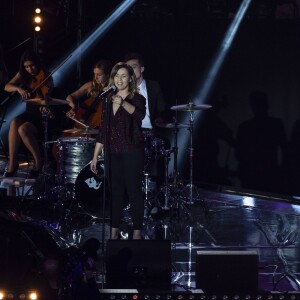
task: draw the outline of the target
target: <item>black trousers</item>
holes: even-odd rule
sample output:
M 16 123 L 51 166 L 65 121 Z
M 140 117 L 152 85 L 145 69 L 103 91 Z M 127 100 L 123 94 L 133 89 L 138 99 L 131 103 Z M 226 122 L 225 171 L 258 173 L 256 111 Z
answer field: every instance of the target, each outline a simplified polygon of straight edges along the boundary
M 144 205 L 142 189 L 143 168 L 144 162 L 144 149 L 139 149 L 129 153 L 111 154 L 110 168 L 111 170 L 110 174 L 111 182 L 111 226 L 115 228 L 119 228 L 121 218 L 124 204 L 124 198 L 126 192 L 127 194 L 131 210 L 133 225 L 133 230 L 141 230 L 143 225 Z

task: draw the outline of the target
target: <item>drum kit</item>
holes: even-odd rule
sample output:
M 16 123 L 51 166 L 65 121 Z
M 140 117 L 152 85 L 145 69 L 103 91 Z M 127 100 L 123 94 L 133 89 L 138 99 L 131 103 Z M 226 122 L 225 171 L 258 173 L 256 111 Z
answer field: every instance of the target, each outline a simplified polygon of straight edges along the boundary
M 193 180 L 193 158 L 194 154 L 193 143 L 194 112 L 208 109 L 212 106 L 206 104 L 198 105 L 191 103 L 183 105 L 172 106 L 171 109 L 177 112 L 185 112 L 189 113 L 189 122 L 185 123 L 156 123 L 157 127 L 173 130 L 174 134 L 174 145 L 169 150 L 164 140 L 155 136 L 152 130 L 143 131 L 145 146 L 145 167 L 144 178 L 142 184 L 144 194 L 145 208 L 145 217 L 150 216 L 152 208 L 156 206 L 163 210 L 168 211 L 174 208 L 178 208 L 179 201 L 183 201 L 187 205 L 194 203 L 196 190 Z M 95 137 L 98 130 L 90 127 L 79 120 L 72 118 L 71 119 L 81 125 L 82 129 L 73 128 L 62 131 L 69 136 L 58 138 L 56 141 L 48 142 L 48 125 L 46 116 L 44 125 L 45 131 L 44 141 L 45 157 L 45 165 L 47 162 L 48 144 L 55 143 L 58 149 L 57 164 L 58 165 L 55 178 L 55 187 L 48 189 L 45 186 L 45 192 L 42 197 L 46 198 L 51 195 L 50 199 L 57 198 L 54 202 L 59 205 L 66 206 L 65 201 L 66 198 L 71 198 L 71 203 L 66 205 L 68 210 L 72 210 L 75 204 L 80 210 L 96 219 L 101 217 L 101 211 L 103 200 L 103 189 L 106 184 L 104 168 L 104 156 L 99 156 L 98 167 L 99 171 L 97 175 L 91 172 L 89 164 L 92 157 L 96 141 Z M 190 144 L 188 149 L 189 161 L 189 181 L 185 187 L 179 182 L 177 166 L 177 161 L 178 149 L 177 140 L 178 130 L 185 129 L 189 130 Z M 149 164 L 158 159 L 164 160 L 164 184 L 159 191 L 155 190 L 155 184 L 152 185 L 151 177 L 147 171 Z M 25 101 L 29 103 L 46 107 L 54 105 L 65 105 L 67 101 L 53 98 L 45 99 L 32 99 Z M 173 172 L 173 178 L 169 178 L 169 171 L 168 167 L 171 153 L 173 155 L 174 161 Z M 157 201 L 162 193 L 164 201 Z M 44 181 L 46 186 L 47 179 Z M 128 210 L 128 206 L 124 209 Z

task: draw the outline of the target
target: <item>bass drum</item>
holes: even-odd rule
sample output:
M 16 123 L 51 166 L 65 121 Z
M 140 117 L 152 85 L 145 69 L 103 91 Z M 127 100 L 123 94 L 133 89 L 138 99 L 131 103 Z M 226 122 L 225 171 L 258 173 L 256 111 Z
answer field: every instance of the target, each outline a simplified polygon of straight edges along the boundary
M 101 218 L 103 217 L 103 213 L 104 185 L 105 187 L 105 218 L 109 218 L 109 201 L 108 203 L 109 195 L 109 191 L 108 186 L 104 178 L 104 159 L 98 160 L 98 174 L 94 174 L 90 169 L 90 163 L 85 166 L 79 173 L 76 180 L 75 185 L 75 197 L 78 203 L 83 210 L 89 214 L 96 217 Z

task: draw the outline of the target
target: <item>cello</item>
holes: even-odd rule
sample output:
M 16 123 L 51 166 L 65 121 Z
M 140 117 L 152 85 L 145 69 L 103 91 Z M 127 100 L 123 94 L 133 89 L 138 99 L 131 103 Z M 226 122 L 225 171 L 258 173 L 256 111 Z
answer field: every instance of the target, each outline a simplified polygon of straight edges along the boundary
M 90 128 L 94 128 L 98 127 L 101 121 L 101 119 L 103 107 L 100 97 L 96 97 L 94 98 L 92 97 L 87 99 L 80 105 L 75 114 L 75 118 L 80 121 L 86 124 Z M 79 129 L 83 129 L 83 126 L 77 123 L 76 123 L 74 127 Z

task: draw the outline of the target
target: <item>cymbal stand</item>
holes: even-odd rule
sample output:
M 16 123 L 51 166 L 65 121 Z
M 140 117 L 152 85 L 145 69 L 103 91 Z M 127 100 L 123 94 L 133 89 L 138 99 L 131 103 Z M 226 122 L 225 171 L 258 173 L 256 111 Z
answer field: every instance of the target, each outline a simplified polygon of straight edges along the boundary
M 46 174 L 48 163 L 48 151 L 49 147 L 48 142 L 48 129 L 49 107 L 47 104 L 44 108 L 43 106 L 42 115 L 43 122 L 44 128 L 44 144 L 43 142 L 44 150 L 44 167 L 43 165 L 44 187 L 46 193 L 48 191 L 47 186 L 48 185 L 47 181 L 47 172 Z
M 169 150 L 165 150 L 165 185 L 163 189 L 164 189 L 163 194 L 164 192 L 164 203 L 162 207 L 163 210 L 170 210 L 169 201 L 169 189 L 168 170 L 168 165 L 171 151 Z
M 190 147 L 188 148 L 189 156 L 189 182 L 186 187 L 188 188 L 189 194 L 189 198 L 187 202 L 187 204 L 194 204 L 194 200 L 193 202 L 194 196 L 194 192 L 197 188 L 193 183 L 193 161 L 194 153 L 193 142 L 193 138 L 194 118 L 194 111 L 191 110 L 190 113 L 190 117 L 189 121 L 190 125 L 189 129 L 190 133 Z
M 162 188 L 162 192 L 164 196 L 164 202 L 162 207 L 160 207 L 164 210 L 169 210 L 176 207 L 173 207 L 178 205 L 179 191 L 178 182 L 177 155 L 178 153 L 177 138 L 179 127 L 175 126 L 174 129 L 174 134 L 175 136 L 174 141 L 174 145 L 171 150 L 164 149 L 164 153 L 165 175 L 165 182 L 163 187 Z M 174 155 L 173 160 L 174 158 L 173 165 L 173 183 L 171 186 L 169 183 L 169 171 L 168 167 L 169 165 L 170 155 L 172 152 Z M 171 206 L 170 203 L 170 199 L 171 201 Z
M 172 147 L 173 155 L 174 153 L 173 157 L 174 161 L 173 162 L 173 169 L 174 185 L 177 186 L 178 174 L 178 137 L 177 139 L 179 129 L 177 128 L 179 127 L 175 127 L 174 130 L 174 146 Z

